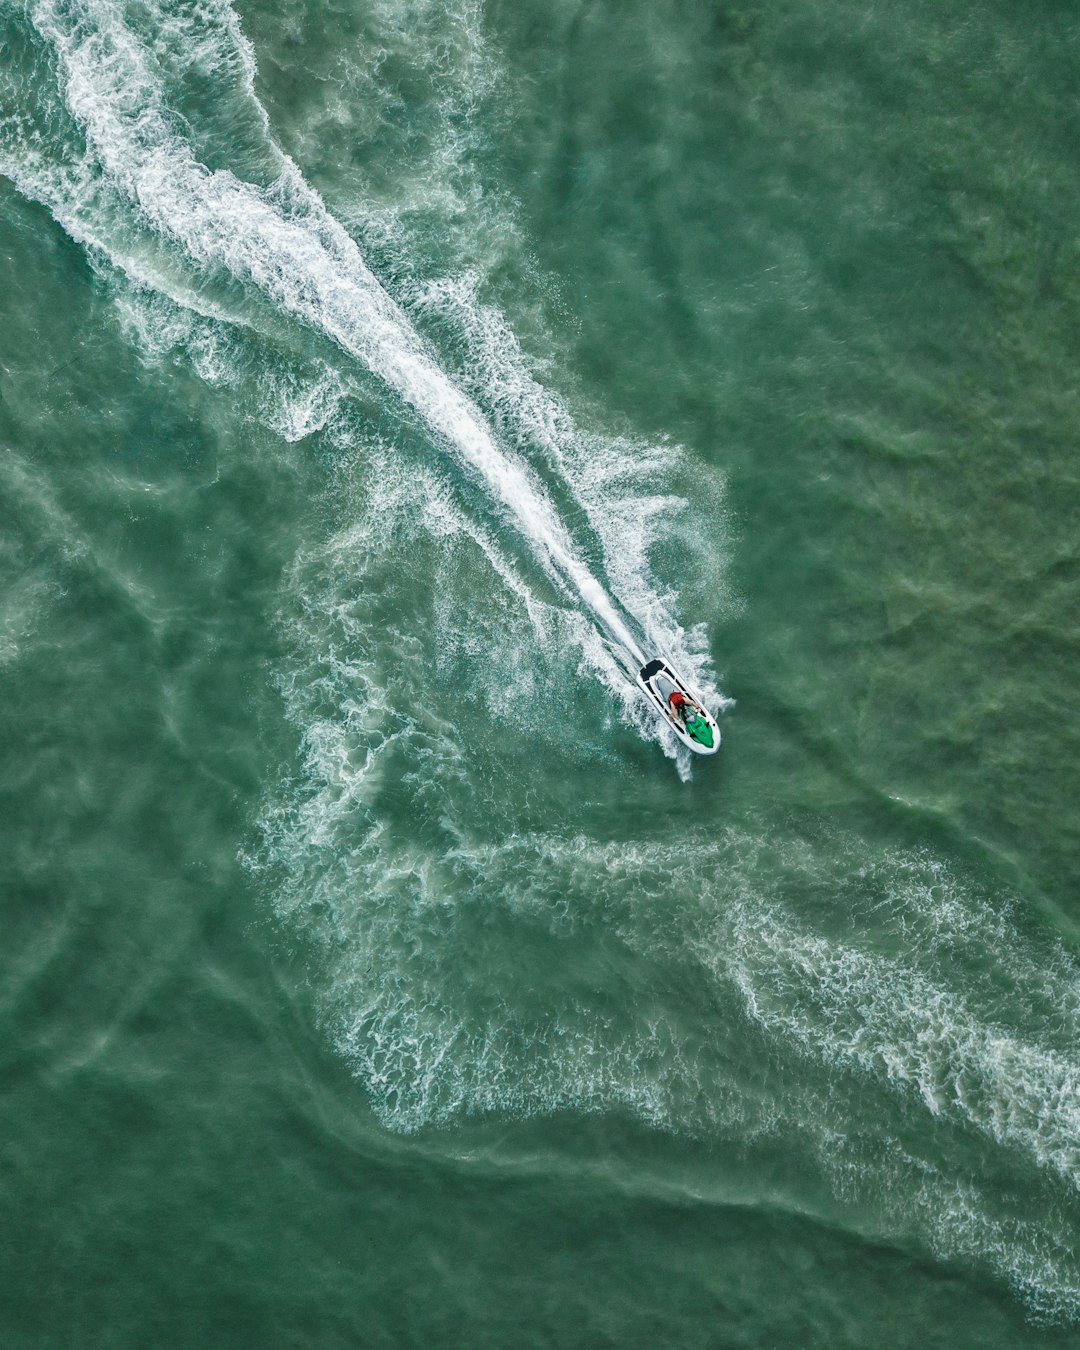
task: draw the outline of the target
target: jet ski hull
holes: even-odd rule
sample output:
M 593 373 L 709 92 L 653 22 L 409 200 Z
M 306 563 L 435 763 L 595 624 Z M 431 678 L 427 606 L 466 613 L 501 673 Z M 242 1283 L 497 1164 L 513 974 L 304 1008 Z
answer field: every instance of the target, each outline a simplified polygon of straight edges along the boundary
M 665 660 L 658 658 L 649 662 L 639 670 L 636 680 L 649 700 L 680 741 L 696 754 L 714 755 L 720 746 L 721 736 L 717 723 L 702 701 Z M 700 723 L 696 723 L 697 735 L 693 735 L 671 705 L 670 700 L 673 693 L 679 694 L 691 704 Z

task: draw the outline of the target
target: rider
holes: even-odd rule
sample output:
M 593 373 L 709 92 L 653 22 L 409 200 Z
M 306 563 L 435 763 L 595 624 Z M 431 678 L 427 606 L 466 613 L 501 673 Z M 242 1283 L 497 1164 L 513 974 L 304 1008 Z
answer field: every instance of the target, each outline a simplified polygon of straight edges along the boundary
M 700 707 L 696 703 L 680 690 L 676 690 L 671 693 L 668 702 L 673 714 L 684 726 L 688 734 L 694 739 L 708 744 L 712 743 L 711 735 L 708 735 L 708 724 L 703 715 Z
M 692 714 L 694 706 L 689 698 L 681 691 L 676 689 L 671 694 L 669 698 L 670 707 L 677 718 L 684 722 Z

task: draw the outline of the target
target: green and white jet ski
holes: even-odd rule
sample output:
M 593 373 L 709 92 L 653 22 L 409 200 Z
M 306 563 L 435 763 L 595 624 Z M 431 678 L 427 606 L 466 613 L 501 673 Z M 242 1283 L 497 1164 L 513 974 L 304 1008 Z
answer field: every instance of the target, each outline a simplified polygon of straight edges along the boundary
M 681 742 L 696 754 L 713 755 L 720 747 L 721 735 L 715 719 L 702 702 L 665 660 L 657 658 L 649 662 L 640 669 L 636 678 L 639 685 Z

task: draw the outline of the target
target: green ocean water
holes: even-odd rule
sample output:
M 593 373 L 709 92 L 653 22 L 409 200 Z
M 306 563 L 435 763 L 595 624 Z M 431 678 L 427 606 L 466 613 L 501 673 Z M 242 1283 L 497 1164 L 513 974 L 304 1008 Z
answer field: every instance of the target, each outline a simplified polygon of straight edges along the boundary
M 1080 19 L 1071 5 L 921 4 L 378 0 L 359 5 L 0 0 L 0 1018 L 0 1347 L 30 1347 L 1052 1347 L 1080 1345 L 1080 591 L 1078 407 Z M 671 658 L 723 715 L 720 755 L 690 764 L 625 679 L 625 641 Z

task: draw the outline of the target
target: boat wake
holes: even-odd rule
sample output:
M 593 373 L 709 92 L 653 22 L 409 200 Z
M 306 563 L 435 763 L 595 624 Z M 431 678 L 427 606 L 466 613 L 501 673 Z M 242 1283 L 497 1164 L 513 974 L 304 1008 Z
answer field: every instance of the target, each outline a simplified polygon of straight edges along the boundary
M 591 650 L 613 688 L 625 683 L 660 645 L 676 646 L 681 631 L 659 618 L 654 596 L 642 609 L 639 594 L 616 597 L 595 572 L 618 572 L 610 556 L 591 568 L 561 519 L 540 476 L 519 453 L 499 442 L 477 403 L 444 372 L 433 349 L 368 267 L 356 244 L 265 130 L 266 118 L 254 94 L 252 55 L 229 10 L 219 11 L 219 31 L 194 43 L 187 26 L 181 35 L 191 58 L 230 78 L 254 125 L 261 128 L 262 183 L 205 163 L 166 94 L 168 77 L 155 46 L 135 30 L 126 10 L 108 0 L 39 0 L 32 10 L 34 28 L 54 63 L 66 110 L 83 144 L 81 154 L 58 164 L 44 162 L 35 138 L 24 126 L 16 154 L 9 133 L 4 168 L 25 194 L 43 202 L 73 237 L 104 253 L 118 271 L 214 318 L 236 317 L 229 307 L 205 300 L 209 281 L 219 294 L 254 290 L 275 309 L 323 335 L 392 391 L 483 490 L 503 524 L 512 528 L 550 583 L 588 616 L 604 642 Z M 715 706 L 723 703 L 705 668 L 703 652 L 673 652 L 691 662 L 694 681 Z M 671 753 L 675 747 L 669 729 L 650 729 Z M 184 21 L 157 15 L 158 28 L 183 26 Z M 628 707 L 634 696 L 630 685 L 619 691 Z

